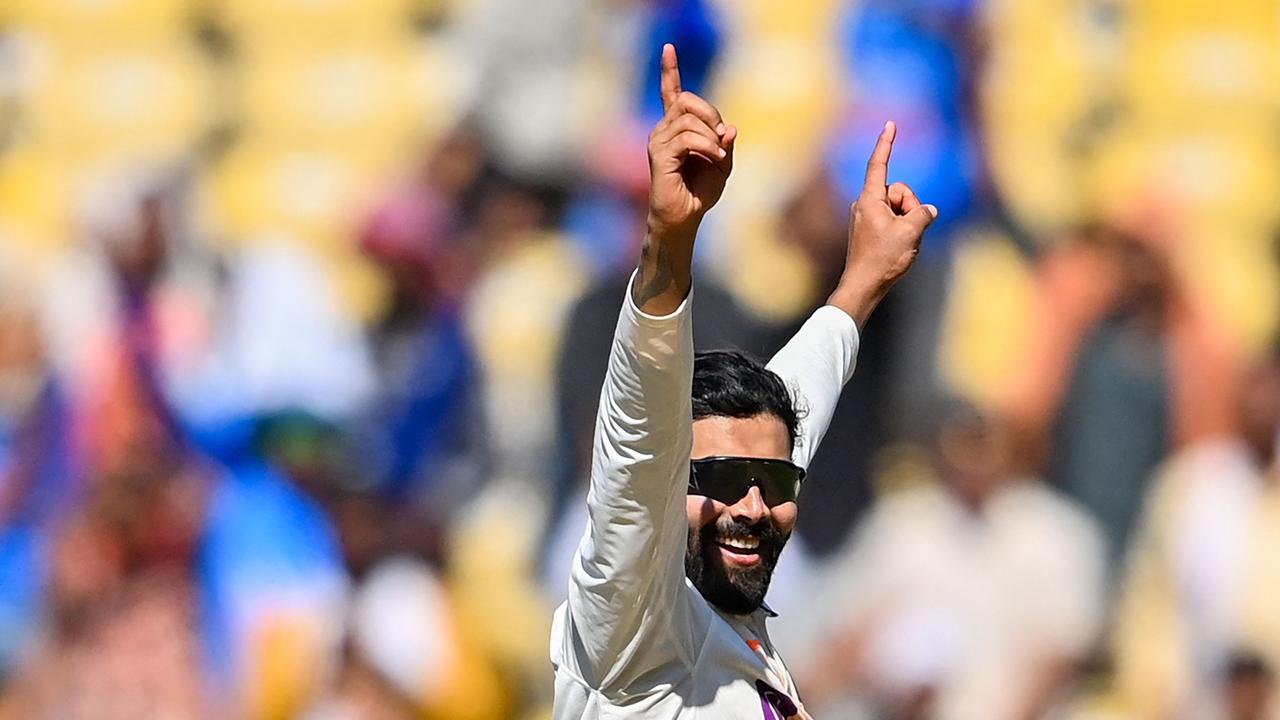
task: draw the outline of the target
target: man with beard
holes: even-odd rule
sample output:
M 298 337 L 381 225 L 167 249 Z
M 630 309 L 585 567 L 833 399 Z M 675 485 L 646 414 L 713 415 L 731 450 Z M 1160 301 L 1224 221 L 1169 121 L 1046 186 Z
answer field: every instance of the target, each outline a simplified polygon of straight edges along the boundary
M 795 500 L 806 465 L 819 444 L 843 386 L 853 371 L 859 327 L 915 259 L 923 232 L 938 214 L 899 182 L 886 187 L 887 166 L 896 128 L 887 122 L 868 164 L 865 189 L 853 207 L 846 268 L 833 294 L 766 367 L 733 351 L 694 355 L 690 317 L 692 249 L 700 220 L 721 196 L 732 167 L 737 130 L 703 99 L 681 90 L 675 50 L 667 45 L 662 54 L 662 96 L 666 115 L 651 134 L 648 235 L 618 321 L 596 425 L 586 531 L 575 555 L 567 601 L 555 613 L 550 656 L 555 670 L 555 717 L 561 720 L 616 717 L 671 718 L 807 718 L 790 674 L 776 653 L 764 626 L 770 611 L 762 602 L 776 561 L 796 522 Z

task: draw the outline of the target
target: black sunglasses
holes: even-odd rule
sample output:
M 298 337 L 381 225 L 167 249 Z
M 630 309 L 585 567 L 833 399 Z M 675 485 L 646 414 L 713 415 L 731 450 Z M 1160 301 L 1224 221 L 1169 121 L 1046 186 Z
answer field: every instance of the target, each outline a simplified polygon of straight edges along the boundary
M 772 507 L 782 503 L 795 501 L 800 485 L 806 473 L 804 469 L 786 460 L 737 457 L 710 457 L 691 461 L 689 492 L 705 496 L 726 504 L 734 504 L 747 494 L 751 486 L 759 487 L 765 505 Z

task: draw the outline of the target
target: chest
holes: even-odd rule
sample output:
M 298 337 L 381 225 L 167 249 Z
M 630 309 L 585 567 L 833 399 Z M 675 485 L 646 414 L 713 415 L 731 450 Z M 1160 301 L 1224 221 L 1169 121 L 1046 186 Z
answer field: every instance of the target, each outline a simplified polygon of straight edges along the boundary
M 708 638 L 689 682 L 691 696 L 698 698 L 697 704 L 707 711 L 698 717 L 761 718 L 765 720 L 808 720 L 791 674 L 764 631 L 762 622 L 732 622 L 716 616 L 710 625 Z

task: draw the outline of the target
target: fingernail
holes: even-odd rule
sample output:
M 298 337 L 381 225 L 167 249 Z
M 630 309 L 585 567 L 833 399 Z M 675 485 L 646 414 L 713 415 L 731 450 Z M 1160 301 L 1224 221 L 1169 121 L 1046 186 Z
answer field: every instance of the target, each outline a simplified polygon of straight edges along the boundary
M 718 148 L 718 155 L 721 159 L 722 158 L 726 157 L 726 151 L 722 148 Z
M 928 204 L 924 206 L 931 216 L 936 219 L 938 216 L 938 212 L 937 207 L 931 204 Z
M 883 128 L 883 131 L 888 131 L 892 125 L 894 121 L 890 120 L 885 122 L 885 124 Z
M 722 122 L 715 127 L 716 134 L 723 135 L 726 131 L 726 125 Z

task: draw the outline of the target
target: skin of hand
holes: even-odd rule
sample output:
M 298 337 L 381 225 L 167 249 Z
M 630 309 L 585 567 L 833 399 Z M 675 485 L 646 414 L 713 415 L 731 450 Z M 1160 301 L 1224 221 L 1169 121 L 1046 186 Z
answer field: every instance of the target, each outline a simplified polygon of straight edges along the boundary
M 647 232 L 632 298 L 644 313 L 664 315 L 676 310 L 689 292 L 694 241 L 701 220 L 720 198 L 732 169 L 737 128 L 725 124 L 718 110 L 696 94 L 682 90 L 675 47 L 667 43 L 662 50 L 661 93 L 665 114 L 650 135 L 648 145 L 650 180 Z
M 917 257 L 924 232 L 938 216 L 937 208 L 930 204 L 922 204 L 907 184 L 899 182 L 887 185 L 888 165 L 897 130 L 895 122 L 886 122 L 868 162 L 863 190 L 851 207 L 849 241 L 844 273 L 827 303 L 849 313 L 859 328 L 864 327 L 867 318 L 893 285 L 907 272 Z
M 661 91 L 665 114 L 650 135 L 648 147 L 650 186 L 647 231 L 632 297 L 642 312 L 661 316 L 675 311 L 689 293 L 695 235 L 703 217 L 719 201 L 732 170 L 737 128 L 726 124 L 717 109 L 699 96 L 682 90 L 675 47 L 667 43 L 662 52 Z M 905 183 L 886 184 L 889 162 L 897 126 L 889 121 L 882 130 L 867 166 L 864 188 L 852 207 L 845 270 L 827 303 L 848 313 L 860 328 L 889 289 L 906 273 L 917 257 L 923 233 L 939 214 L 935 206 L 923 204 Z

